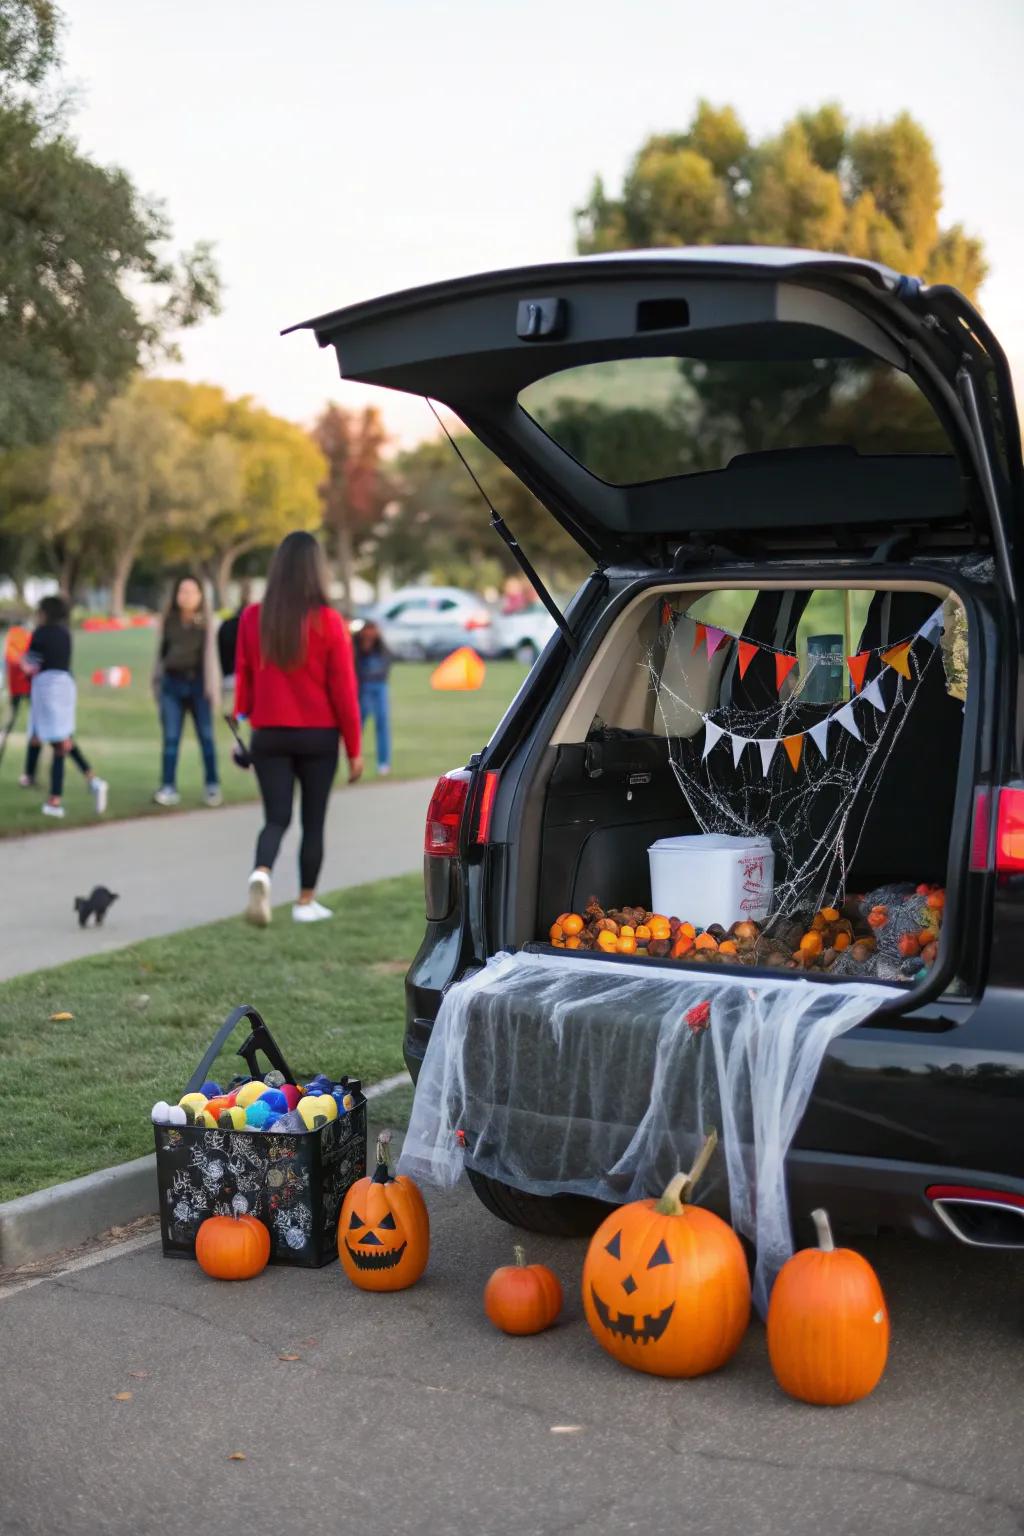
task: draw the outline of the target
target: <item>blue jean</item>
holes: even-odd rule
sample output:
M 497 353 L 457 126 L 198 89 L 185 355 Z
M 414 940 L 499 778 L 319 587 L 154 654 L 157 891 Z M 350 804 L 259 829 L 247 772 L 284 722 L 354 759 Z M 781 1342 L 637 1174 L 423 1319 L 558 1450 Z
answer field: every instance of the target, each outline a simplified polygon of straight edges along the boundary
M 362 682 L 359 686 L 359 700 L 361 719 L 364 728 L 368 718 L 373 717 L 375 725 L 377 767 L 389 767 L 391 752 L 389 700 L 389 691 L 387 681 Z
M 202 754 L 206 786 L 215 786 L 219 783 L 210 703 L 205 693 L 202 678 L 191 679 L 178 676 L 166 675 L 161 679 L 160 698 L 160 713 L 163 738 L 162 767 L 162 786 L 175 787 L 179 751 L 185 715 L 191 712 Z

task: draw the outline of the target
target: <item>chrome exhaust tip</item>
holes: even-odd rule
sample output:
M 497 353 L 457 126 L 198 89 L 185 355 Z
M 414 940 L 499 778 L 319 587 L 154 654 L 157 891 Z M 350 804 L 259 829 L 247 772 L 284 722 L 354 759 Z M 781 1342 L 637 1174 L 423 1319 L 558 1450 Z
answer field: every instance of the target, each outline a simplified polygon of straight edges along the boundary
M 1024 1250 L 1024 1197 L 1004 1191 L 955 1186 L 930 1186 L 926 1193 L 936 1215 L 957 1240 L 968 1246 L 1006 1250 Z

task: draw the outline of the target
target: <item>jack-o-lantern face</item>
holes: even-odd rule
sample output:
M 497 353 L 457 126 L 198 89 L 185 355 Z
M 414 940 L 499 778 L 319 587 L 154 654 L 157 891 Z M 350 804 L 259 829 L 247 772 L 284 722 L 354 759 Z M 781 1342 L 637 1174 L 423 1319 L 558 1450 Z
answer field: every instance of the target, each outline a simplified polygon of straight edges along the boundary
M 691 1377 L 716 1369 L 732 1356 L 749 1324 L 750 1286 L 745 1254 L 733 1230 L 711 1212 L 679 1202 L 679 1194 L 688 1184 L 680 1175 L 660 1201 L 643 1200 L 614 1211 L 597 1230 L 591 1242 L 583 1269 L 583 1301 L 587 1320 L 598 1342 L 616 1359 L 636 1369 L 661 1376 Z
M 376 1173 L 355 1183 L 346 1194 L 339 1219 L 338 1234 L 339 1257 L 348 1276 L 361 1290 L 388 1291 L 403 1289 L 413 1284 L 425 1270 L 429 1252 L 429 1218 L 420 1192 L 415 1183 L 406 1177 L 392 1178 L 388 1167 L 387 1139 L 378 1140 Z

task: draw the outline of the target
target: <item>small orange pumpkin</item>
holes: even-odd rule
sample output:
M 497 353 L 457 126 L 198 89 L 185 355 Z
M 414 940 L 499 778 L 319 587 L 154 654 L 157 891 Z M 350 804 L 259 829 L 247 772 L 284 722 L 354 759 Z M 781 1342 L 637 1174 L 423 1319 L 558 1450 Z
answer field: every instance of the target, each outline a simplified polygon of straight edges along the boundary
M 339 1258 L 348 1277 L 358 1288 L 376 1292 L 403 1290 L 416 1282 L 425 1270 L 429 1255 L 429 1219 L 423 1196 L 414 1181 L 406 1176 L 392 1177 L 389 1162 L 390 1132 L 382 1132 L 377 1141 L 375 1173 L 356 1182 L 347 1191 L 341 1210 L 338 1227 Z
M 697 936 L 694 942 L 697 949 L 705 949 L 715 951 L 718 949 L 718 942 L 713 935 L 707 932 L 703 932 Z
M 488 1279 L 484 1292 L 484 1308 L 487 1316 L 494 1326 L 506 1333 L 514 1335 L 531 1335 L 541 1332 L 553 1324 L 561 1312 L 563 1301 L 562 1287 L 554 1273 L 543 1264 L 526 1265 L 524 1249 L 518 1245 L 513 1248 L 515 1264 L 497 1269 Z
M 559 919 L 559 925 L 566 937 L 574 937 L 579 935 L 585 926 L 583 918 L 578 914 L 573 913 Z
M 233 1215 L 215 1215 L 201 1222 L 195 1241 L 195 1257 L 202 1270 L 211 1277 L 223 1280 L 244 1280 L 256 1277 L 266 1266 L 270 1257 L 271 1243 L 269 1231 L 259 1219 L 247 1212 Z
M 845 1405 L 870 1395 L 883 1374 L 888 1354 L 889 1324 L 887 1308 L 878 1278 L 870 1264 L 853 1250 L 835 1248 L 826 1211 L 812 1211 L 820 1246 L 799 1251 L 784 1264 L 772 1291 L 767 1318 L 767 1339 L 770 1361 L 779 1385 L 792 1397 L 816 1405 Z
M 712 1130 L 689 1174 L 679 1174 L 671 1181 L 660 1200 L 646 1199 L 623 1206 L 607 1217 L 591 1239 L 583 1270 L 583 1303 L 588 1324 L 600 1345 L 620 1363 L 651 1374 L 675 1378 L 692 1377 L 718 1369 L 735 1353 L 747 1327 L 750 1310 L 750 1281 L 744 1251 L 732 1228 L 711 1212 L 683 1201 L 700 1178 L 718 1142 Z

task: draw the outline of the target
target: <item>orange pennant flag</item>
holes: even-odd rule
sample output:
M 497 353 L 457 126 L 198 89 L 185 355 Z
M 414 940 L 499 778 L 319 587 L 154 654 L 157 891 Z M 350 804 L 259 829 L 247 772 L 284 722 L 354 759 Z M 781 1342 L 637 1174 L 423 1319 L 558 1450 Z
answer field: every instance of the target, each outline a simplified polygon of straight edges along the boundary
M 855 692 L 859 693 L 863 686 L 866 669 L 870 656 L 870 651 L 866 651 L 856 655 L 847 657 L 847 664 L 853 683 Z
M 660 621 L 663 626 L 668 625 L 672 619 L 672 610 L 668 601 L 664 599 L 661 609 L 661 619 Z
M 802 754 L 803 734 L 797 734 L 782 739 L 784 747 L 794 773 L 798 770 Z
M 784 681 L 797 663 L 797 657 L 782 653 L 775 653 L 776 684 L 777 691 L 781 691 Z
M 759 647 L 751 641 L 740 640 L 738 644 L 739 668 L 739 677 L 743 678 L 754 656 L 758 653 Z
M 696 627 L 694 644 L 692 650 L 692 654 L 696 654 L 700 648 L 704 645 L 706 633 L 706 626 L 702 623 L 697 623 Z
M 906 641 L 896 647 L 882 652 L 882 660 L 897 671 L 907 680 L 911 680 L 911 673 L 909 663 L 909 656 L 911 641 Z

